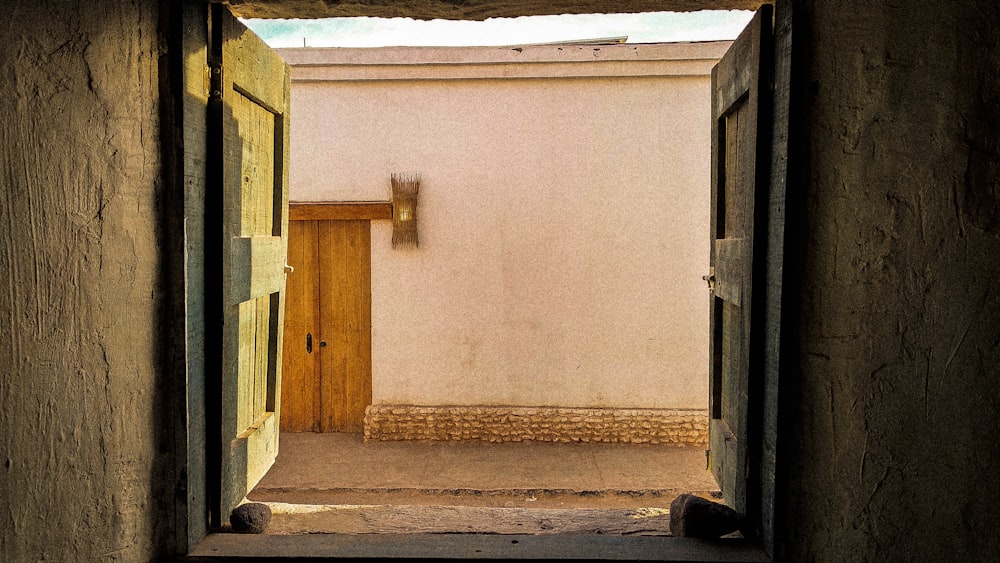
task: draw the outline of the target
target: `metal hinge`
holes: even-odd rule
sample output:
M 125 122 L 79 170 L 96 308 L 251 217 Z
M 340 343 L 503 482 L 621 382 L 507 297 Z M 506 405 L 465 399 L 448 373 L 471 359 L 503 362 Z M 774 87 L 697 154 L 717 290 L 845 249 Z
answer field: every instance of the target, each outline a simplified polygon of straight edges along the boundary
M 222 99 L 222 69 L 221 64 L 214 64 L 209 66 L 209 72 L 210 76 L 209 81 L 209 99 Z
M 706 470 L 710 470 L 711 468 L 711 452 L 710 448 L 705 450 L 706 462 Z

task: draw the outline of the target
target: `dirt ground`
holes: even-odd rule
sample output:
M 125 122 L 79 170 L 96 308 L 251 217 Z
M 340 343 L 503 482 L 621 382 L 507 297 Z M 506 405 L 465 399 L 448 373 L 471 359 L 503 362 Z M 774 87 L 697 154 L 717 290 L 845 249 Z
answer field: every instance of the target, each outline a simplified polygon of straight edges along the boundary
M 323 504 L 317 504 L 317 494 L 292 493 L 281 502 L 268 500 L 274 517 L 266 533 L 278 535 L 327 533 L 350 534 L 465 533 L 510 534 L 584 534 L 662 536 L 669 535 L 669 505 L 675 495 L 656 494 L 652 495 L 578 494 L 541 491 L 516 495 L 488 491 L 437 493 L 410 491 L 324 493 Z
M 422 533 L 532 534 L 669 535 L 669 505 L 680 493 L 691 492 L 711 498 L 717 487 L 706 467 L 702 448 L 617 444 L 519 444 L 367 442 L 355 435 L 283 433 L 281 451 L 276 463 L 247 499 L 268 504 L 274 514 L 267 533 L 278 535 L 311 534 L 399 534 Z

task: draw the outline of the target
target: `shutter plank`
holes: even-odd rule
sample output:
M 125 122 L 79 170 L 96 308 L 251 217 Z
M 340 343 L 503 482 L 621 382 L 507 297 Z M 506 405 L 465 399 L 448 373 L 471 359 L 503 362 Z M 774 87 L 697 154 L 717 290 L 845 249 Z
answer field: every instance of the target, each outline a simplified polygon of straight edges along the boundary
M 231 240 L 231 263 L 230 301 L 233 305 L 271 294 L 280 290 L 284 279 L 284 270 L 286 254 L 285 243 L 283 237 L 259 236 L 238 237 Z

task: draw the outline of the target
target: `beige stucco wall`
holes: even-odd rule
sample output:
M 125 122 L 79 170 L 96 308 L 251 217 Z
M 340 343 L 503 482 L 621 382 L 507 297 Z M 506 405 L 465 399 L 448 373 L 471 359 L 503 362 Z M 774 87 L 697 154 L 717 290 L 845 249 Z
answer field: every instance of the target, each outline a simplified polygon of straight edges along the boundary
M 419 173 L 422 178 L 419 209 L 420 248 L 416 250 L 392 250 L 390 222 L 372 224 L 373 403 L 535 405 L 588 407 L 703 408 L 707 406 L 707 292 L 701 278 L 708 264 L 710 154 L 709 72 L 728 43 L 635 46 L 411 49 L 300 49 L 280 51 L 293 66 L 291 145 L 291 196 L 293 201 L 364 200 L 388 199 L 391 172 Z

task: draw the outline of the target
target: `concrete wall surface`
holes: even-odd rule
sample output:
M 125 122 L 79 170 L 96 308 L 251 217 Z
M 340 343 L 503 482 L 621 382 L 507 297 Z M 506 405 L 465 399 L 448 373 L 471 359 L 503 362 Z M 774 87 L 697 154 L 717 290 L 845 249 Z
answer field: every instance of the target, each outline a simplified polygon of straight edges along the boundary
M 145 561 L 172 552 L 174 435 L 166 407 L 172 402 L 163 382 L 169 364 L 166 333 L 171 322 L 159 317 L 162 305 L 174 297 L 164 292 L 160 248 L 167 248 L 159 212 L 163 212 L 159 115 L 159 2 L 108 0 L 86 2 L 34 1 L 5 3 L 6 24 L 0 49 L 2 95 L 0 99 L 0 250 L 0 429 L 0 561 Z
M 658 408 L 707 408 L 707 290 L 701 277 L 707 271 L 710 162 L 709 72 L 728 42 L 695 44 L 478 48 L 289 49 L 279 51 L 292 64 L 291 193 L 292 201 L 387 200 L 392 172 L 420 174 L 419 249 L 391 249 L 391 222 L 372 224 L 372 327 L 373 403 Z
M 998 429 L 1000 425 L 1000 331 L 1000 201 L 997 180 L 1000 167 L 1000 34 L 1000 9 L 991 1 L 952 2 L 945 11 L 936 2 L 845 2 L 828 0 L 801 3 L 804 27 L 794 30 L 797 45 L 809 52 L 805 82 L 810 170 L 804 208 L 789 210 L 789 217 L 801 211 L 804 228 L 798 238 L 804 253 L 797 339 L 801 355 L 787 389 L 795 415 L 789 448 L 780 454 L 787 462 L 788 561 L 988 561 L 1000 555 L 1000 537 L 994 530 L 1000 499 Z

